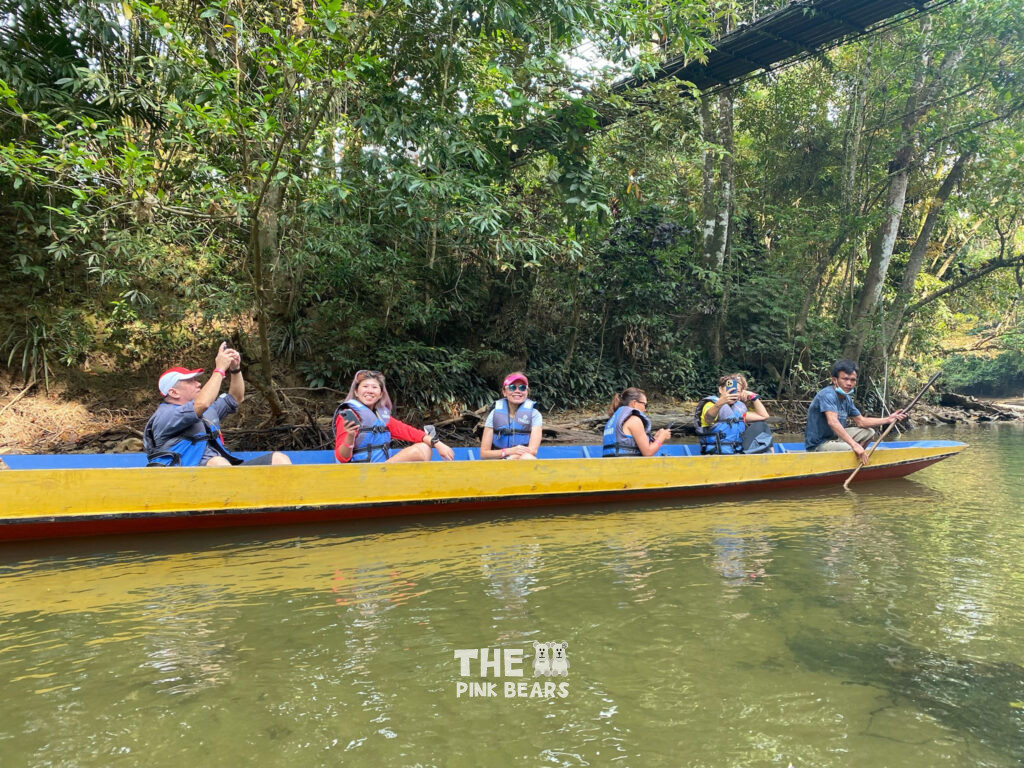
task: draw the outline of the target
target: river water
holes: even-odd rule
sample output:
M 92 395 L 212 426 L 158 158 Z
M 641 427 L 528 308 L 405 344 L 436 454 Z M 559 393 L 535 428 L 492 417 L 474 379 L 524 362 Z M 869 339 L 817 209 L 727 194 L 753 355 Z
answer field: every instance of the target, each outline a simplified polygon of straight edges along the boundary
M 969 451 L 908 478 L 817 491 L 609 509 L 575 509 L 323 526 L 0 546 L 0 766 L 511 766 L 900 766 L 1020 766 L 1024 761 L 1024 523 L 1019 503 L 1024 489 L 1024 428 L 1004 425 L 975 429 L 917 431 L 913 437 L 965 440 Z M 554 660 L 557 675 L 534 674 L 534 643 L 557 643 L 569 665 Z M 480 669 L 481 649 L 502 663 Z

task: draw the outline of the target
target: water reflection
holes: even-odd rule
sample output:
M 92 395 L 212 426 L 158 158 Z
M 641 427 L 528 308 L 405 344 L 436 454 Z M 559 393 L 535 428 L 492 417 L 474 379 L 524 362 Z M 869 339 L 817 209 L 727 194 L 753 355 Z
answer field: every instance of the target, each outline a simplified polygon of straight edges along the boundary
M 735 587 L 759 583 L 768 573 L 768 566 L 771 561 L 770 555 L 773 547 L 764 531 L 744 534 L 736 531 L 718 530 L 718 536 L 712 542 L 715 552 L 715 566 L 721 573 L 726 582 Z
M 541 558 L 541 546 L 536 542 L 526 541 L 510 546 L 497 546 L 479 553 L 479 563 L 481 577 L 486 586 L 485 591 L 492 601 L 492 620 L 497 628 L 511 627 L 526 618 L 528 609 L 528 599 L 533 590 L 544 588 L 539 582 L 539 574 L 544 571 L 544 564 Z M 521 638 L 505 630 L 499 630 L 497 639 L 500 644 L 515 642 Z
M 2 764 L 107 766 L 116 755 L 121 764 L 231 766 L 254 760 L 271 765 L 485 765 L 848 766 L 1020 765 L 1021 672 L 1024 522 L 1013 510 L 1021 489 L 1019 458 L 995 432 L 993 441 L 913 479 L 760 497 L 713 499 L 677 505 L 565 510 L 138 539 L 0 548 L 0 677 L 8 694 L 0 703 L 0 751 Z M 570 696 L 552 700 L 455 698 L 455 648 L 531 647 L 534 641 L 568 641 Z M 1005 473 L 995 483 L 978 478 L 976 469 L 999 465 Z
M 225 624 L 229 617 L 221 616 L 214 622 L 206 612 L 193 610 L 195 603 L 186 596 L 177 594 L 161 605 L 151 624 L 152 629 L 144 635 L 145 657 L 144 665 L 158 672 L 154 685 L 157 692 L 175 695 L 193 693 L 227 683 L 238 658 L 235 647 L 242 639 L 232 634 L 228 635 L 217 624 Z
M 624 599 L 628 602 L 643 602 L 653 599 L 657 593 L 656 588 L 651 582 L 650 577 L 657 566 L 650 550 L 651 543 L 636 533 L 632 533 L 617 539 L 612 539 L 605 542 L 605 561 L 611 569 L 613 576 L 613 584 L 626 592 Z

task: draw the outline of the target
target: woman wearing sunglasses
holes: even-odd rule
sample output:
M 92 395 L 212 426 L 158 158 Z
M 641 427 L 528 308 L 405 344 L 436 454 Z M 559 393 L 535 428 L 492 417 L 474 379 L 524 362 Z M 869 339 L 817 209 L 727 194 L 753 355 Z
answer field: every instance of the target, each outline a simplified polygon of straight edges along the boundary
M 485 422 L 481 443 L 480 454 L 482 459 L 535 460 L 542 437 L 542 418 L 533 401 L 529 399 L 529 381 L 523 372 L 514 372 L 504 379 L 502 389 L 503 398 L 496 401 Z
M 336 410 L 333 421 L 335 458 L 340 462 L 367 463 L 425 461 L 431 459 L 432 449 L 436 449 L 442 458 L 449 461 L 455 459 L 452 449 L 433 435 L 406 424 L 391 415 L 392 401 L 387 391 L 383 374 L 379 371 L 359 370 L 354 377 L 345 401 Z M 392 454 L 391 443 L 393 439 L 413 443 Z
M 608 413 L 610 417 L 604 428 L 602 457 L 635 456 L 653 456 L 672 435 L 668 429 L 660 429 L 652 439 L 651 432 L 651 422 L 646 413 L 647 398 L 644 392 L 631 386 L 613 397 Z

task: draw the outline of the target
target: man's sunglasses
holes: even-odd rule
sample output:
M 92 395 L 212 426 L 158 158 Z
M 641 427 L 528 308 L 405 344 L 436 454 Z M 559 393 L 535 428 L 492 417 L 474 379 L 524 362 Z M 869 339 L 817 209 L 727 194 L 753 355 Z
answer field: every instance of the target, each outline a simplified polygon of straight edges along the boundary
M 528 389 L 528 385 L 524 384 L 509 384 L 506 388 L 510 391 L 515 391 L 526 392 Z

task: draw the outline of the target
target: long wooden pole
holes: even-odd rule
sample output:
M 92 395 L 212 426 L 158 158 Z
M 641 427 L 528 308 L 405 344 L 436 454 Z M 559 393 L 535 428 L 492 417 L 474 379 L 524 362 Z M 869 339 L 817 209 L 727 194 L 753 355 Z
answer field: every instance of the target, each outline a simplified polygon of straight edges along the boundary
M 901 409 L 906 415 L 911 410 L 925 393 L 935 382 L 941 376 L 941 371 L 935 373 L 913 400 L 905 408 Z M 887 427 L 869 449 L 867 455 L 867 461 L 870 461 L 871 456 L 879 444 L 886 436 L 896 423 L 895 419 Z M 863 466 L 866 466 L 866 462 L 858 465 L 846 480 L 843 485 L 844 489 L 848 489 L 851 482 Z

